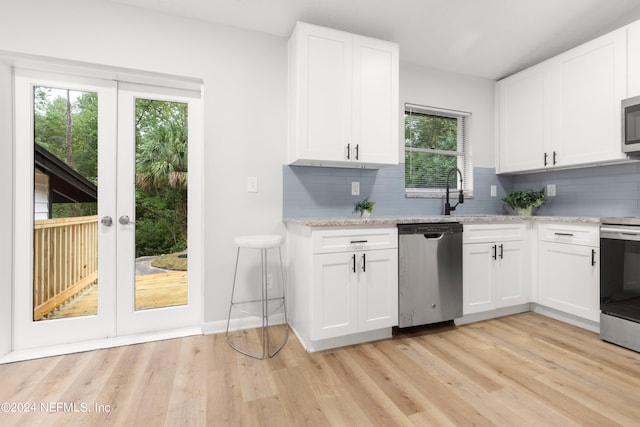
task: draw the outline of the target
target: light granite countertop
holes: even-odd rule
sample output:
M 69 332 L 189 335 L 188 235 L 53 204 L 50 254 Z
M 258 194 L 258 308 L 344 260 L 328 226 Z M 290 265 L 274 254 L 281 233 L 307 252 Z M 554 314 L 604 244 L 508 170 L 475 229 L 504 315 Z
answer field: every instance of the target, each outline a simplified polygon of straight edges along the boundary
M 588 224 L 600 224 L 601 220 L 599 217 L 550 216 L 535 216 L 525 217 L 513 215 L 453 215 L 449 216 L 439 215 L 433 216 L 395 216 L 383 217 L 373 216 L 367 219 L 363 219 L 359 217 L 337 217 L 315 218 L 284 218 L 283 221 L 288 225 L 301 225 L 311 227 L 372 226 L 394 226 L 398 224 L 423 223 L 458 222 L 463 223 L 489 223 L 512 222 L 530 221 L 539 222 L 558 222 Z

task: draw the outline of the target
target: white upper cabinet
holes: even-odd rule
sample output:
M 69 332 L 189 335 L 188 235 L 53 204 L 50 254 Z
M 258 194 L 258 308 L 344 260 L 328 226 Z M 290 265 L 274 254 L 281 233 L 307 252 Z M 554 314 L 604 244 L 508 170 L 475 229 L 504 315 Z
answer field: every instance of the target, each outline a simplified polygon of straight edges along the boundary
M 549 136 L 549 73 L 548 68 L 543 63 L 497 83 L 498 122 L 499 146 L 499 157 L 500 173 L 538 169 L 543 163 Z
M 637 21 L 627 27 L 627 97 L 640 96 L 640 21 Z
M 551 136 L 556 158 L 555 165 L 560 166 L 579 165 L 626 158 L 621 149 L 620 101 L 626 97 L 626 28 L 606 35 L 556 57 L 551 63 L 552 69 L 552 123 Z
M 290 164 L 325 166 L 364 167 L 377 167 L 398 164 L 399 138 L 398 127 L 400 118 L 398 99 L 399 74 L 398 46 L 392 43 L 298 22 L 289 42 L 289 139 L 288 160 Z
M 621 151 L 620 102 L 627 94 L 627 29 L 623 28 L 603 36 L 498 82 L 496 87 L 498 148 L 498 173 L 520 172 L 553 168 L 564 168 L 623 160 L 627 158 Z

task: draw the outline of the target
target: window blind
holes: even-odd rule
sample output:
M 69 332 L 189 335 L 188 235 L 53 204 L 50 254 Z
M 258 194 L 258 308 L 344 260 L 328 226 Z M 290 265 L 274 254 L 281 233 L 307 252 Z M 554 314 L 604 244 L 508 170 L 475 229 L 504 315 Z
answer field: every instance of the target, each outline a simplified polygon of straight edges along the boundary
M 463 190 L 470 196 L 472 188 L 472 170 L 469 143 L 469 131 L 470 113 L 406 104 L 405 109 L 405 189 L 410 192 L 428 192 L 438 194 L 444 193 L 449 175 L 449 184 L 451 189 L 459 189 L 460 179 L 454 168 L 457 168 L 462 172 L 463 182 Z

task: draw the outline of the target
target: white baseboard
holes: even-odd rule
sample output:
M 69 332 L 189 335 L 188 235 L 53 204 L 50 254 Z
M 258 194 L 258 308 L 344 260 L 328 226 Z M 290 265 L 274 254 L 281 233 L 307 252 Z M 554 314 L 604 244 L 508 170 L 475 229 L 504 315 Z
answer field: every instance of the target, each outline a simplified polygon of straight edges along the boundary
M 462 317 L 454 320 L 456 325 L 462 325 L 495 318 L 516 314 L 531 311 L 531 304 L 526 303 L 519 305 L 508 307 L 498 309 L 484 312 L 469 314 Z
M 358 333 L 339 337 L 313 341 L 309 340 L 308 337 L 302 336 L 295 328 L 291 327 L 291 329 L 307 352 L 315 352 L 368 342 L 391 338 L 392 336 L 392 327 L 382 329 Z
M 599 334 L 600 330 L 600 323 L 579 317 L 544 306 L 532 302 L 532 311 L 539 314 L 582 328 Z
M 262 321 L 260 317 L 244 317 L 242 318 L 232 319 L 230 323 L 229 330 L 231 331 L 257 328 L 262 327 Z M 203 326 L 202 333 L 206 335 L 221 333 L 226 333 L 227 319 L 210 322 L 206 322 Z M 283 313 L 277 313 L 279 314 L 274 314 L 269 317 L 269 325 L 280 325 L 285 323 Z
M 40 348 L 15 351 L 8 354 L 0 358 L 0 364 L 10 363 L 14 362 L 81 352 L 149 342 L 177 338 L 202 334 L 202 326 L 193 327 L 164 331 L 109 338 Z

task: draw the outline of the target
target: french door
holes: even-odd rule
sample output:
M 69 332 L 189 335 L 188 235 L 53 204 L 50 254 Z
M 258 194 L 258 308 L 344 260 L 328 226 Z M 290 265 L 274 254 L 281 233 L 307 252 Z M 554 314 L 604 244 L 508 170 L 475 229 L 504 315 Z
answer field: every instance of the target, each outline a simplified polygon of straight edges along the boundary
M 188 152 L 201 148 L 199 92 L 123 83 L 109 80 L 72 77 L 25 70 L 15 70 L 15 133 L 16 141 L 15 214 L 14 350 L 19 350 L 102 339 L 112 337 L 201 326 L 200 252 L 200 208 L 199 185 L 188 185 L 188 175 L 200 176 L 201 168 L 198 154 L 189 159 Z

